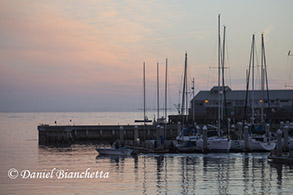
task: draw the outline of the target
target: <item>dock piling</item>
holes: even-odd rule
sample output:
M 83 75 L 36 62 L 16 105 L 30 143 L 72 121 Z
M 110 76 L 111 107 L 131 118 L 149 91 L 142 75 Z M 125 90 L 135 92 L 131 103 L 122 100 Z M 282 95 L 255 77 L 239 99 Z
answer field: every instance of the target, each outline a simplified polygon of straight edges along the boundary
M 161 129 L 160 125 L 157 125 L 156 128 L 156 141 L 157 145 L 156 143 L 157 148 L 161 148 L 162 145 L 161 140 Z
M 285 125 L 283 121 L 281 121 L 280 124 L 280 128 L 282 131 Z
M 177 125 L 177 134 L 178 136 L 181 130 L 181 122 L 179 121 Z
M 266 134 L 267 142 L 270 142 L 271 138 L 270 128 L 270 124 L 266 124 L 265 130 Z
M 243 123 L 241 122 L 238 123 L 239 134 L 239 138 L 242 139 L 243 139 Z
M 135 126 L 134 129 L 134 145 L 137 146 L 139 145 L 138 138 L 138 126 Z
M 120 139 L 121 145 L 124 145 L 124 130 L 123 126 L 120 126 L 119 131 Z
M 277 156 L 282 156 L 282 131 L 280 128 L 277 132 Z
M 150 138 L 151 136 L 151 130 L 149 129 L 147 129 L 147 137 Z
M 203 129 L 203 152 L 206 153 L 207 153 L 207 128 L 204 124 Z
M 285 127 L 284 125 L 284 141 L 283 148 L 284 146 L 283 150 L 285 151 L 288 151 L 289 150 L 288 143 L 288 128 L 290 128 L 286 125 Z
M 245 126 L 244 129 L 244 140 L 245 152 L 248 152 L 249 150 L 249 146 L 248 131 L 249 127 L 247 126 Z
M 229 118 L 227 118 L 228 124 L 228 136 L 230 140 L 231 125 L 230 121 L 231 123 L 231 119 Z
M 165 146 L 165 141 L 166 139 L 164 133 L 165 135 L 164 128 L 162 125 L 160 128 L 160 136 L 161 140 L 162 144 L 161 142 L 162 146 Z

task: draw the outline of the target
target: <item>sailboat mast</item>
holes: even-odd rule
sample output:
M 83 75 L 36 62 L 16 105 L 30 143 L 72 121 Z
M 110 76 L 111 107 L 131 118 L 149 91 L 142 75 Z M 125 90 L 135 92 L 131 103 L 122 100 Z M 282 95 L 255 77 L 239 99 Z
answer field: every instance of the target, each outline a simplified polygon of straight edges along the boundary
M 252 46 L 253 44 L 252 51 L 253 49 L 252 54 L 252 95 L 251 106 L 252 112 L 251 123 L 254 124 L 255 112 L 254 114 L 255 108 L 254 110 L 255 105 L 254 86 L 255 88 L 254 81 L 254 77 L 255 61 L 255 55 L 254 57 L 255 53 L 255 36 L 253 33 L 253 38 L 252 43 L 253 41 Z
M 167 121 L 168 123 L 167 114 L 167 70 L 168 64 L 168 60 L 166 57 L 166 63 L 165 78 L 165 135 L 164 133 L 165 140 L 167 137 Z
M 187 71 L 187 57 L 186 59 L 186 79 L 185 77 L 186 81 L 185 84 L 186 82 L 186 88 L 185 86 L 186 90 L 186 96 L 185 94 L 186 102 L 185 100 L 186 107 L 185 105 L 186 109 L 185 107 L 186 111 L 185 114 L 186 112 L 186 118 L 185 118 L 187 122 L 188 120 L 188 109 L 189 105 L 188 96 L 188 86 Z
M 159 108 L 160 110 L 159 105 L 159 63 L 157 63 L 157 119 L 159 119 Z
M 143 64 L 143 98 L 144 106 L 143 110 L 144 114 L 144 124 L 145 126 L 146 114 L 146 93 L 145 78 L 145 61 Z
M 195 117 L 195 107 L 194 103 L 195 89 L 195 81 L 193 77 L 192 84 L 192 98 L 193 102 L 192 103 L 192 109 L 193 117 L 192 118 L 194 123 Z
M 183 85 L 182 100 L 181 112 L 182 116 L 182 120 L 183 120 L 182 122 L 184 123 L 184 117 L 185 103 L 186 87 L 186 82 L 187 78 L 186 80 L 187 74 L 187 53 L 185 53 L 185 63 L 184 72 Z
M 250 94 L 249 91 L 249 85 L 251 68 L 252 60 L 253 51 L 254 43 L 253 45 L 253 40 L 252 38 L 251 47 L 250 54 L 249 63 L 248 70 L 246 70 L 246 88 L 245 103 L 244 109 L 243 122 L 245 122 L 247 118 L 246 114 L 247 112 L 248 96 Z
M 145 78 L 145 61 L 143 64 L 143 98 L 144 106 L 143 110 L 144 114 L 143 122 L 144 126 L 144 141 L 146 138 L 146 93 Z
M 262 44 L 261 42 L 262 47 L 261 52 L 261 123 L 265 122 L 264 121 L 264 39 L 263 34 L 261 34 Z
M 167 80 L 168 82 L 167 78 L 167 74 L 168 64 L 168 60 L 166 57 L 166 65 L 165 80 L 165 121 L 167 124 Z
M 220 136 L 220 130 L 221 126 L 220 122 L 221 116 L 221 106 L 220 101 L 221 103 L 220 87 L 221 65 L 221 45 L 220 28 L 220 13 L 218 16 L 218 132 Z
M 224 117 L 224 102 L 225 96 L 224 98 L 225 94 L 224 96 L 225 92 L 225 88 L 224 75 L 224 67 L 225 69 L 224 65 L 225 61 L 224 62 L 225 58 L 225 40 L 226 26 L 224 26 L 223 39 L 223 43 L 222 58 L 222 95 L 221 110 L 221 118 L 223 121 Z
M 226 92 L 226 90 L 224 89 L 223 93 L 224 109 L 223 107 L 224 111 L 224 119 L 226 119 L 226 121 L 228 116 L 227 107 Z M 224 35 L 223 46 L 223 70 L 225 67 L 225 52 L 226 48 L 225 50 L 226 46 L 226 26 L 224 26 L 224 33 L 223 37 Z M 225 87 L 225 82 L 224 78 L 225 78 L 224 74 L 224 70 L 223 72 L 223 86 Z
M 267 67 L 266 63 L 265 48 L 263 43 L 263 55 L 264 69 L 264 73 L 266 88 L 267 96 L 268 112 L 268 117 L 270 124 L 270 129 L 272 129 L 272 125 L 271 122 L 272 124 L 271 115 L 271 108 L 270 103 L 269 88 L 268 80 Z M 262 34 L 262 38 L 263 40 L 263 36 Z M 263 42 L 264 44 L 264 41 Z

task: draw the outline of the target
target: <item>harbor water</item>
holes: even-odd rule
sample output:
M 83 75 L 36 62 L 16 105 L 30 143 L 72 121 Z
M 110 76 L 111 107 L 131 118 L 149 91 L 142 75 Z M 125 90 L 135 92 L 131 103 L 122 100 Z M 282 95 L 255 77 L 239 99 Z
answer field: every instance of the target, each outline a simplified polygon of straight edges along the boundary
M 287 165 L 271 164 L 267 159 L 268 153 L 254 153 L 246 154 L 242 153 L 194 154 L 147 154 L 129 157 L 115 157 L 99 156 L 95 149 L 96 145 L 75 145 L 65 148 L 59 148 L 39 147 L 37 125 L 42 124 L 54 125 L 56 120 L 57 125 L 85 125 L 90 124 L 97 125 L 118 124 L 122 125 L 133 124 L 134 119 L 141 118 L 141 113 L 135 112 L 107 112 L 98 113 L 0 113 L 0 194 L 292 194 L 293 186 L 293 168 Z

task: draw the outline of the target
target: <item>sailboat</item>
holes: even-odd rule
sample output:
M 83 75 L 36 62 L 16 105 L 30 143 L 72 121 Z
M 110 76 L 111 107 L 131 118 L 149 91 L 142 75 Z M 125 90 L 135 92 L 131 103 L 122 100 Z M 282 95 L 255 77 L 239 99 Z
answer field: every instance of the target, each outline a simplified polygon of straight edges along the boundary
M 229 152 L 231 148 L 231 139 L 230 141 L 227 137 L 221 136 L 218 135 L 218 131 L 214 130 L 207 130 L 207 151 L 214 152 Z M 204 141 L 202 136 L 201 138 L 197 140 L 197 146 L 200 147 L 201 151 L 203 151 L 204 147 L 203 143 Z M 203 128 L 205 128 L 204 126 Z
M 182 129 L 179 133 L 174 144 L 178 152 L 194 152 L 202 149 L 201 148 L 200 146 L 197 146 L 197 141 L 199 138 L 199 136 L 194 134 L 196 134 L 196 129 L 189 128 L 187 125 L 183 125 L 185 124 L 185 114 L 184 116 L 185 110 L 185 103 L 187 108 L 188 101 L 187 98 L 187 53 L 185 53 L 184 75 L 184 76 L 183 78 L 183 82 L 182 101 L 181 110 L 182 119 L 181 123 L 183 127 Z M 186 112 L 186 117 L 187 115 L 187 110 Z
M 276 145 L 276 143 L 272 142 L 271 141 L 265 134 L 261 135 L 253 134 L 249 137 L 249 149 L 252 151 L 270 151 L 274 149 Z M 261 35 L 262 41 L 262 50 L 261 55 L 262 53 L 261 66 L 261 86 L 262 94 L 261 115 L 261 124 L 264 123 L 263 111 L 264 109 L 264 100 L 263 102 L 264 96 L 264 81 L 266 80 L 267 91 L 267 95 L 269 95 L 268 90 L 268 84 L 267 75 L 266 62 L 264 44 L 264 38 L 263 34 Z M 252 114 L 251 127 L 255 126 L 254 125 L 254 101 L 255 103 L 254 94 L 254 76 L 253 74 L 252 77 L 252 95 L 253 93 L 252 100 Z M 254 74 L 254 34 L 253 36 L 253 51 L 252 56 L 253 54 L 252 69 L 252 73 Z M 268 106 L 269 104 L 269 97 L 267 97 Z M 270 107 L 268 110 L 270 116 Z
M 231 141 L 228 137 L 224 137 L 222 134 L 221 121 L 221 114 L 223 111 L 223 99 L 221 102 L 221 92 L 223 96 L 225 88 L 224 83 L 224 55 L 225 57 L 224 51 L 222 56 L 221 51 L 221 44 L 220 23 L 220 13 L 218 16 L 218 124 L 217 131 L 213 130 L 208 130 L 207 133 L 207 150 L 213 152 L 229 152 L 231 148 Z M 200 139 L 198 139 L 197 144 L 198 145 L 202 147 L 203 150 L 203 138 Z M 225 33 L 226 27 L 224 26 L 223 52 L 224 50 L 225 52 Z M 222 72 L 222 87 L 221 84 L 221 70 Z
M 152 120 L 149 120 L 146 115 L 146 93 L 145 78 L 145 61 L 143 64 L 143 105 L 144 103 L 143 111 L 143 115 L 144 115 L 142 120 L 135 120 L 134 122 L 138 123 L 143 122 L 145 127 L 146 122 L 147 123 L 152 122 Z
M 164 114 L 165 115 L 160 117 L 160 90 L 159 73 L 159 63 L 157 63 L 157 94 L 156 92 L 157 98 L 157 118 L 156 120 L 154 119 L 153 125 L 165 125 L 166 128 L 167 120 L 167 87 L 168 78 L 167 74 L 168 64 L 168 59 L 166 58 L 165 82 L 165 97 Z
M 207 133 L 207 150 L 213 152 L 229 152 L 231 147 L 231 141 L 229 138 L 222 136 L 221 129 L 221 108 L 223 109 L 221 106 L 221 98 L 220 91 L 224 91 L 224 86 L 221 86 L 220 78 L 221 74 L 221 64 L 222 66 L 222 72 L 224 68 L 224 61 L 222 57 L 221 59 L 221 47 L 220 24 L 220 15 L 218 15 L 218 91 L 219 95 L 218 112 L 218 124 L 217 131 L 212 130 L 208 130 Z M 188 149 L 202 151 L 204 150 L 204 142 L 202 134 L 201 136 L 197 135 L 197 136 L 192 135 L 186 136 L 182 135 L 182 132 L 184 132 L 184 128 L 177 137 L 177 141 L 180 143 L 176 145 L 176 146 L 178 150 L 182 149 L 186 150 Z M 184 109 L 184 97 L 183 95 L 182 101 L 182 114 L 183 118 L 182 122 L 184 122 L 184 117 L 183 113 Z M 186 71 L 187 63 L 187 53 L 186 55 L 185 65 L 185 69 Z M 183 93 L 184 95 L 185 90 L 184 86 L 183 89 Z M 225 27 L 224 29 L 224 37 L 225 35 Z M 184 148 L 184 144 L 187 146 Z M 185 75 L 187 73 L 184 73 L 184 77 Z M 184 84 L 185 84 L 185 80 L 184 79 Z M 224 73 L 222 76 L 224 77 Z M 220 60 L 222 59 L 223 61 Z
M 176 136 L 177 143 L 175 143 L 175 148 L 176 146 L 177 151 L 182 152 L 193 152 L 200 151 L 202 150 L 202 146 L 198 145 L 197 141 L 200 139 L 197 129 L 196 127 L 195 129 L 189 128 L 183 128 L 177 137 Z
M 248 138 L 248 146 L 250 151 L 270 151 L 274 149 L 276 145 L 276 143 L 271 141 L 269 136 L 268 136 L 262 132 L 261 133 L 257 133 L 255 129 L 255 111 L 254 82 L 254 68 L 255 68 L 254 64 L 255 42 L 255 35 L 253 34 L 252 38 L 251 53 L 250 57 L 249 68 L 247 77 L 246 96 L 246 100 L 245 105 L 247 105 L 247 99 L 248 95 L 249 83 L 250 69 L 252 69 L 252 74 L 251 107 L 251 117 L 250 124 L 246 124 L 249 126 L 252 133 Z M 266 67 L 266 63 L 264 45 L 264 38 L 262 33 L 262 47 L 261 54 L 262 52 L 261 67 L 261 88 L 262 92 L 261 107 L 261 121 L 259 127 L 263 128 L 264 120 L 264 116 L 263 118 L 264 112 L 263 113 L 264 108 L 264 82 L 266 78 L 267 93 L 268 111 L 270 116 L 270 111 L 269 100 L 267 73 Z M 242 150 L 246 149 L 244 147 L 244 140 L 236 140 L 238 141 L 233 141 L 232 145 L 232 149 Z M 246 115 L 246 110 L 245 108 L 244 115 Z M 271 132 L 267 132 L 268 135 Z

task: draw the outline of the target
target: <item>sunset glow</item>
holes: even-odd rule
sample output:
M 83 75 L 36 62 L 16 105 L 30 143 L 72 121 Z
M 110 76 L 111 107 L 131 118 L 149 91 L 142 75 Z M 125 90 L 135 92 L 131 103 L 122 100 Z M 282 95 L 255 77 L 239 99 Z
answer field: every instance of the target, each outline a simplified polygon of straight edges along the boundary
M 155 1 L 114 0 L 104 1 L 41 1 L 1 0 L 0 7 L 0 111 L 135 111 L 139 109 L 142 99 L 142 63 L 146 61 L 147 92 L 150 107 L 154 107 L 156 74 L 156 62 L 160 63 L 161 81 L 164 81 L 165 59 L 169 60 L 169 82 L 171 103 L 177 104 L 185 50 L 188 54 L 188 64 L 191 77 L 195 77 L 196 85 L 196 91 L 209 89 L 216 84 L 216 70 L 209 67 L 216 66 L 217 14 L 222 13 L 222 23 L 227 26 L 228 63 L 227 80 L 231 77 L 232 89 L 244 89 L 245 83 L 245 70 L 248 65 L 251 36 L 254 32 L 257 38 L 258 50 L 260 46 L 260 34 L 265 32 L 267 58 L 268 64 L 269 83 L 271 88 L 284 88 L 285 82 L 287 54 L 293 43 L 292 10 L 293 2 L 288 0 L 280 2 L 272 1 L 248 1 L 242 2 L 226 1 L 222 4 L 217 1 L 177 1 L 173 0 Z M 161 83 L 162 95 L 165 83 Z

